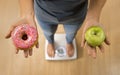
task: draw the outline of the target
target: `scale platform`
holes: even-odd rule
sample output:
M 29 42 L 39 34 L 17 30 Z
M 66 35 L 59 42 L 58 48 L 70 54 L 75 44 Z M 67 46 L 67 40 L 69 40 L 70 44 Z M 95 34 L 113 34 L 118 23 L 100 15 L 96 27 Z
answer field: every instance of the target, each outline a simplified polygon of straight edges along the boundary
M 45 59 L 48 60 L 69 60 L 76 59 L 77 58 L 77 54 L 76 45 L 75 39 L 73 40 L 74 50 L 74 55 L 71 57 L 68 56 L 66 52 L 66 41 L 65 34 L 55 34 L 54 38 L 55 42 L 54 45 L 55 43 L 55 56 L 53 57 L 49 57 L 47 53 L 47 46 L 48 42 L 46 39 L 45 48 Z

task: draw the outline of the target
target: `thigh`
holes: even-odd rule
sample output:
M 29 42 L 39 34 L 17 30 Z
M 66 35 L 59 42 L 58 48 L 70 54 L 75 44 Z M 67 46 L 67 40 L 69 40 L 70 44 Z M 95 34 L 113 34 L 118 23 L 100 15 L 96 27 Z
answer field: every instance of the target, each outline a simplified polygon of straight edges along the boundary
M 75 33 L 79 30 L 82 24 L 71 25 L 69 24 L 65 24 L 64 27 L 66 34 L 70 34 Z
M 55 32 L 57 30 L 58 24 L 50 23 L 45 22 L 41 21 L 39 21 L 39 24 L 43 31 Z

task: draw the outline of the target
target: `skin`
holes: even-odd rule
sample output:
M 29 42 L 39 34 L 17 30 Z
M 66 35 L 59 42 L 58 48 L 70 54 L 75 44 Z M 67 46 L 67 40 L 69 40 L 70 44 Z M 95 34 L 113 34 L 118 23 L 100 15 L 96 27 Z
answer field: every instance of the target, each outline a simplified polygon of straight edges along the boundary
M 97 53 L 96 48 L 92 47 L 89 45 L 87 43 L 85 39 L 85 33 L 88 28 L 92 26 L 96 26 L 94 25 L 102 27 L 103 29 L 104 30 L 103 26 L 100 22 L 99 20 L 100 18 L 100 14 L 104 5 L 106 1 L 107 0 L 90 0 L 90 3 L 86 18 L 84 22 L 83 33 L 82 34 L 82 38 L 81 47 L 86 48 L 88 51 L 88 55 L 89 55 L 94 58 L 96 58 L 96 53 L 97 55 L 96 51 Z M 104 42 L 105 42 L 106 45 L 110 45 L 110 41 L 109 41 L 105 31 L 104 31 L 105 33 L 106 37 Z M 104 48 L 103 44 L 102 43 L 99 47 L 99 50 L 103 53 L 105 49 Z
M 107 0 L 90 0 L 89 8 L 87 14 L 86 18 L 84 22 L 84 26 L 82 36 L 81 48 L 82 46 L 83 48 L 86 47 L 88 51 L 88 54 L 94 58 L 96 57 L 96 48 L 94 48 L 88 45 L 86 42 L 85 37 L 84 39 L 85 32 L 87 29 L 88 28 L 93 25 L 97 25 L 101 26 L 101 23 L 99 22 L 100 14 L 104 5 L 106 1 Z M 11 33 L 14 29 L 17 26 L 24 23 L 27 23 L 35 27 L 36 27 L 36 25 L 34 17 L 34 11 L 33 4 L 33 0 L 19 0 L 20 8 L 20 16 L 17 21 L 14 22 L 12 26 L 11 24 L 11 27 L 7 35 L 6 34 L 6 38 L 10 38 L 11 37 Z M 69 56 L 73 56 L 74 52 L 74 48 L 72 44 L 68 44 L 66 45 L 67 53 Z M 52 44 L 48 44 L 48 54 L 50 57 L 54 57 L 54 45 Z M 24 52 L 24 56 L 27 57 L 28 57 L 29 54 L 31 57 L 32 53 L 32 49 L 27 49 L 29 50 L 23 50 Z M 108 39 L 106 35 L 105 43 L 108 45 L 111 43 L 108 40 Z M 103 45 L 100 45 L 99 48 L 101 51 L 102 52 L 104 52 L 104 48 Z M 17 47 L 16 49 L 16 53 L 18 53 L 19 49 Z M 37 49 L 38 47 L 38 42 L 36 45 Z
M 16 26 L 26 23 L 24 24 L 28 24 L 31 25 L 37 29 L 36 23 L 34 18 L 33 5 L 33 0 L 19 0 L 20 6 L 20 15 L 16 21 L 12 24 L 10 29 L 5 37 L 7 39 L 11 37 L 11 33 L 14 29 Z M 32 55 L 32 53 L 33 49 L 31 48 L 32 49 L 22 50 L 24 53 L 24 55 L 27 59 L 27 57 Z M 15 47 L 15 53 L 18 54 L 19 50 L 20 49 Z M 40 47 L 39 46 L 39 44 L 37 40 L 36 46 L 35 44 L 36 48 Z

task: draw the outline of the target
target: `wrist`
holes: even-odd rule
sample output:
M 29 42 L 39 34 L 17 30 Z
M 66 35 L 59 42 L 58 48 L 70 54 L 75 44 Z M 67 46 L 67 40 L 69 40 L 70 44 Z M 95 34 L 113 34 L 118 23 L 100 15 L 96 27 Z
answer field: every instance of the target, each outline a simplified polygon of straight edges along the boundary
M 99 16 L 93 15 L 95 14 L 88 13 L 85 20 L 85 25 L 89 26 L 94 25 L 99 25 Z
M 100 14 L 99 13 L 88 10 L 86 18 L 86 20 L 91 20 L 91 19 L 95 20 L 99 22 L 100 16 Z
M 32 11 L 33 12 L 21 13 L 20 16 L 22 18 L 29 17 L 34 18 L 34 12 Z
M 26 21 L 25 23 L 27 23 L 35 27 L 37 27 L 35 21 L 34 13 L 27 13 L 29 14 L 24 14 L 19 16 L 20 19 Z

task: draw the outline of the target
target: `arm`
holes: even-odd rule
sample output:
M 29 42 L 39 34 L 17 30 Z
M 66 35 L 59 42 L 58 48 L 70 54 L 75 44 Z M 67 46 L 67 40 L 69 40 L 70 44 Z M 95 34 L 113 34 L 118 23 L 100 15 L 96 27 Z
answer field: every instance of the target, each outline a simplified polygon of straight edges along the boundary
M 10 38 L 11 36 L 11 34 L 15 27 L 19 26 L 20 25 L 26 23 L 24 24 L 28 24 L 35 27 L 37 30 L 37 28 L 34 17 L 34 7 L 33 6 L 34 0 L 19 0 L 20 6 L 20 17 L 18 17 L 17 21 L 14 22 L 16 23 L 13 23 L 7 35 L 6 34 L 6 38 Z M 28 57 L 29 54 L 31 57 L 32 53 L 32 47 L 31 49 L 23 50 L 24 52 L 24 56 L 27 57 Z M 15 47 L 16 51 L 16 55 L 19 51 L 19 48 L 17 48 Z M 38 40 L 36 44 L 35 45 L 37 49 L 39 45 L 38 44 Z
M 106 3 L 106 0 L 90 0 L 90 2 L 87 15 L 86 18 L 87 19 L 91 19 L 91 18 L 96 20 L 99 21 L 100 16 L 102 9 L 103 8 L 105 3 Z
M 34 16 L 34 10 L 33 6 L 34 0 L 19 0 L 20 8 L 20 17 L 23 17 L 27 15 L 31 15 Z
M 85 38 L 85 33 L 88 28 L 94 25 L 97 26 L 95 25 L 100 26 L 102 25 L 99 23 L 99 21 L 101 12 L 104 5 L 106 1 L 107 0 L 90 0 L 90 2 L 87 14 L 85 21 L 84 27 L 83 30 L 82 38 L 81 47 L 87 46 L 86 47 L 88 51 L 88 54 L 94 58 L 96 58 L 96 47 L 92 47 L 87 44 Z M 101 52 L 104 52 L 104 48 L 103 45 L 99 45 L 101 46 L 98 46 Z M 104 42 L 108 45 L 110 45 L 110 41 L 109 43 L 107 36 Z

